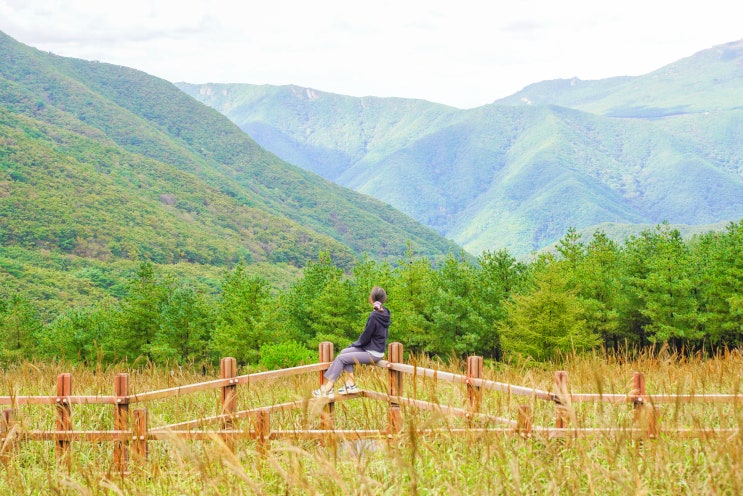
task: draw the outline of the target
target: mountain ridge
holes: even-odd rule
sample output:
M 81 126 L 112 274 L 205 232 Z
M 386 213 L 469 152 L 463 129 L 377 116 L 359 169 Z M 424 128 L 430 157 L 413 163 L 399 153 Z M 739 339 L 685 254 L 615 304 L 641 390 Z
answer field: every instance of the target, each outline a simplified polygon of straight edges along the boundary
M 626 76 L 598 80 L 562 79 L 535 83 L 512 95 L 493 103 L 508 105 L 558 105 L 615 117 L 661 117 L 689 113 L 708 112 L 724 110 L 740 110 L 743 106 L 740 96 L 743 85 L 743 39 L 703 50 L 646 74 L 632 77 Z M 678 77 L 678 74 L 694 73 L 694 77 Z M 709 91 L 714 84 L 714 93 Z
M 378 260 L 401 258 L 409 251 L 438 260 L 462 248 L 383 202 L 340 186 L 286 162 L 261 147 L 223 115 L 186 95 L 171 83 L 130 68 L 57 56 L 36 50 L 0 33 L 0 254 L 25 253 L 26 263 L 37 263 L 36 252 L 59 254 L 70 259 L 70 264 L 146 260 L 162 264 L 188 263 L 227 267 L 240 262 L 251 264 L 273 264 L 280 273 L 282 263 L 300 267 L 326 251 L 339 266 L 348 268 L 365 255 Z M 22 272 L 2 262 L 0 280 L 4 288 L 16 288 L 31 271 L 30 264 Z
M 611 78 L 586 85 L 561 81 L 537 83 L 508 98 L 474 109 L 462 110 L 418 100 L 358 98 L 293 87 L 177 83 L 178 87 L 227 116 L 269 150 L 338 183 L 383 200 L 453 240 L 472 253 L 505 248 L 516 254 L 530 253 L 552 243 L 572 226 L 581 229 L 606 222 L 637 224 L 711 224 L 743 217 L 743 156 L 734 144 L 743 140 L 740 104 L 743 99 L 743 76 L 738 62 L 743 55 L 740 41 L 703 51 L 644 76 Z M 543 93 L 540 105 L 524 103 L 523 99 Z M 715 92 L 723 75 L 728 82 L 724 92 Z M 686 113 L 677 109 L 685 97 L 689 99 Z M 694 95 L 686 97 L 683 88 L 696 87 Z M 358 109 L 365 106 L 375 111 L 362 114 Z M 644 104 L 649 100 L 659 102 L 653 108 Z

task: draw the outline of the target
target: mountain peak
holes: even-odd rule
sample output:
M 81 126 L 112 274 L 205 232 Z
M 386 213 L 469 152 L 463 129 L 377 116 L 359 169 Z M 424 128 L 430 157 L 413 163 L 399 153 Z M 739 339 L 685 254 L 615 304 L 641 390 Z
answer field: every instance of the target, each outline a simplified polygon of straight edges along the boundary
M 631 118 L 659 118 L 690 113 L 731 110 L 740 108 L 743 96 L 743 39 L 703 50 L 644 75 L 629 77 L 618 77 L 584 81 L 576 78 L 547 81 L 532 84 L 515 94 L 494 103 L 503 105 L 557 105 L 608 116 Z
M 302 99 L 309 101 L 313 101 L 317 100 L 321 97 L 322 93 L 316 90 L 309 88 L 304 88 L 297 86 L 290 86 L 292 95 L 297 98 Z

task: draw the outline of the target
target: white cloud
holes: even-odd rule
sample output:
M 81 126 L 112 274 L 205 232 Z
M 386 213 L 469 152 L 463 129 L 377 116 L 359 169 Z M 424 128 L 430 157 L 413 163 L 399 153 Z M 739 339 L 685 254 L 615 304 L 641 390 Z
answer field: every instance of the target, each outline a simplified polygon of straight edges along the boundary
M 126 2 L 89 0 L 0 0 L 0 29 L 24 43 L 62 55 L 109 62 L 137 68 L 172 81 L 295 84 L 357 96 L 367 95 L 417 97 L 465 107 L 487 103 L 540 80 L 575 76 L 585 79 L 644 73 L 708 47 L 742 38 L 737 16 L 731 14 L 728 0 L 708 0 L 704 5 L 628 0 L 615 4 L 584 0 L 523 0 L 516 2 L 471 1 L 456 3 L 449 0 L 352 2 L 337 0 L 318 2 L 246 2 L 239 0 L 131 0 Z

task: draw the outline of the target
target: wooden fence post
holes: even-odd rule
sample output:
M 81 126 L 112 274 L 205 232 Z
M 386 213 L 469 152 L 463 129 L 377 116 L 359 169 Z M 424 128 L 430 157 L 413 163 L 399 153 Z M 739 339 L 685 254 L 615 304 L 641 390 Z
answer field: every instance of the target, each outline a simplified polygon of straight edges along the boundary
M 399 433 L 402 429 L 402 417 L 399 403 L 394 398 L 401 397 L 403 389 L 402 373 L 391 368 L 388 368 L 388 394 L 391 399 L 388 406 L 388 434 Z M 388 344 L 388 363 L 394 364 L 403 362 L 403 347 L 401 343 L 397 342 L 393 342 Z
M 646 383 L 644 374 L 634 371 L 632 379 L 632 391 L 630 397 L 633 403 L 634 411 L 634 422 L 645 428 L 649 438 L 654 438 L 658 435 L 657 416 L 657 411 L 655 405 L 649 404 L 646 392 Z
M 16 441 L 10 437 L 15 435 L 13 429 L 16 423 L 16 409 L 5 409 L 2 413 L 2 419 L 0 425 L 0 444 L 4 449 L 0 458 L 3 464 L 8 464 L 12 455 L 16 448 Z
M 220 378 L 229 380 L 229 384 L 221 388 L 221 401 L 220 405 L 221 413 L 231 416 L 224 419 L 222 423 L 223 427 L 227 429 L 232 428 L 234 421 L 233 417 L 237 409 L 237 382 L 235 379 L 237 376 L 237 370 L 236 359 L 231 357 L 224 357 L 220 363 Z
M 71 406 L 67 398 L 71 396 L 72 386 L 72 375 L 69 373 L 63 373 L 58 375 L 57 389 L 56 408 L 57 417 L 56 426 L 58 431 L 72 431 L 71 410 Z M 57 439 L 56 444 L 56 455 L 58 463 L 65 463 L 69 474 L 71 468 L 71 464 L 70 443 L 69 439 Z
M 518 409 L 518 415 L 517 420 L 516 433 L 525 438 L 530 438 L 532 435 L 532 415 L 530 406 L 526 405 L 520 405 Z
M 334 415 L 335 405 L 334 401 L 329 401 L 324 407 L 324 414 L 321 419 L 321 428 L 324 430 L 332 430 L 334 427 Z M 333 361 L 334 357 L 334 346 L 332 342 L 320 342 L 319 349 L 319 362 L 324 363 L 329 363 Z M 324 371 L 320 371 L 320 385 L 325 384 L 326 380 L 324 376 Z
M 480 356 L 470 356 L 467 360 L 467 392 L 468 404 L 470 412 L 470 421 L 474 414 L 480 412 L 482 400 L 482 391 L 480 386 L 476 386 L 472 384 L 471 379 L 482 379 L 483 373 L 483 358 Z
M 137 409 L 133 410 L 132 428 L 133 445 L 132 448 L 133 454 L 138 463 L 146 463 L 148 456 L 148 411 L 145 407 L 141 409 Z
M 270 415 L 268 411 L 257 411 L 253 416 L 254 429 L 257 447 L 258 452 L 264 456 L 267 452 L 268 445 L 270 438 Z
M 556 408 L 556 428 L 563 428 L 567 427 L 569 417 L 568 414 L 568 406 L 570 403 L 570 398 L 568 390 L 568 373 L 565 371 L 557 371 L 555 374 L 555 382 L 556 394 L 555 398 Z
M 129 374 L 125 373 L 120 373 L 115 376 L 114 389 L 114 394 L 117 398 L 117 402 L 114 406 L 114 429 L 121 431 L 129 431 L 129 404 L 128 400 L 129 392 Z M 127 470 L 129 458 L 129 441 L 114 441 L 114 448 L 113 457 L 115 470 L 122 474 Z

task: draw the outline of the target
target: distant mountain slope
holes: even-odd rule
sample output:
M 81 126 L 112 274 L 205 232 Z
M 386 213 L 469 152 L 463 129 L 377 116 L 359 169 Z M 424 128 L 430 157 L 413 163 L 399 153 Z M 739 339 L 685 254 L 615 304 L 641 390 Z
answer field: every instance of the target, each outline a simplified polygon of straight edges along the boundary
M 558 105 L 604 115 L 619 117 L 652 118 L 690 113 L 727 111 L 743 109 L 743 40 L 710 48 L 641 76 L 615 78 L 593 81 L 582 81 L 578 79 L 546 81 L 528 86 L 517 93 L 494 103 L 505 105 Z
M 279 87 L 236 84 L 204 85 L 190 85 L 182 83 L 176 85 L 196 98 L 226 115 L 258 142 L 274 143 L 285 160 L 317 173 L 335 182 L 353 165 L 376 150 L 404 147 L 419 136 L 432 133 L 449 122 L 448 118 L 457 113 L 457 109 L 420 100 L 347 97 L 294 86 Z
M 675 224 L 700 225 L 739 219 L 743 214 L 743 133 L 741 42 L 711 49 L 650 74 L 635 78 L 614 78 L 593 82 L 547 82 L 533 85 L 510 98 L 475 109 L 462 110 L 418 100 L 355 98 L 295 87 L 177 83 L 178 87 L 226 115 L 267 149 L 307 169 L 393 205 L 473 252 L 505 248 L 522 255 L 549 245 L 564 234 L 569 226 L 581 229 L 603 223 L 628 224 L 653 224 L 665 221 Z
M 181 261 L 221 265 L 241 260 L 291 263 L 300 266 L 325 250 L 344 266 L 363 253 L 375 257 L 402 256 L 409 246 L 417 253 L 437 258 L 460 248 L 385 203 L 343 188 L 287 163 L 264 150 L 225 117 L 184 94 L 168 82 L 128 68 L 55 56 L 25 46 L 0 32 L 0 239 L 5 246 L 52 250 L 101 259 L 146 258 L 165 263 Z

